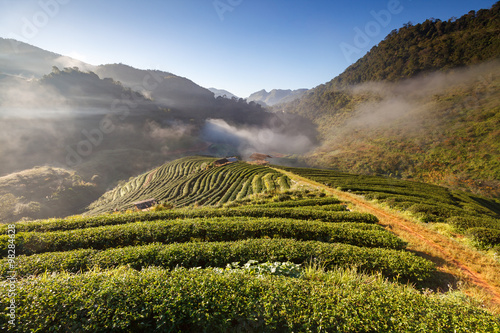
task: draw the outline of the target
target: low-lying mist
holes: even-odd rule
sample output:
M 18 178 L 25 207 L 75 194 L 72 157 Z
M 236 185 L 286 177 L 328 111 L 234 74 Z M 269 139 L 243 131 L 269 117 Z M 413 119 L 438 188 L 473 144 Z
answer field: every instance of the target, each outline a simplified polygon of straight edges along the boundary
M 500 139 L 497 122 L 499 93 L 500 60 L 487 63 L 449 71 L 432 73 L 397 82 L 370 82 L 347 88 L 338 89 L 335 93 L 345 103 L 332 110 L 318 109 L 316 122 L 320 127 L 322 143 L 313 153 L 308 155 L 308 161 L 318 167 L 329 167 L 344 171 L 367 174 L 381 174 L 414 179 L 469 190 L 484 195 L 499 195 L 500 175 L 492 157 L 500 154 L 498 143 Z
M 456 97 L 461 97 L 460 105 L 456 105 L 457 108 L 466 107 L 472 108 L 477 106 L 482 99 L 492 92 L 491 84 L 500 73 L 500 60 L 466 68 L 453 70 L 445 73 L 441 72 L 432 73 L 394 83 L 390 82 L 368 82 L 341 90 L 355 100 L 359 95 L 359 102 L 355 103 L 353 108 L 349 110 L 338 109 L 339 113 L 347 111 L 350 115 L 330 129 L 330 135 L 326 137 L 325 141 L 331 140 L 333 136 L 337 136 L 347 130 L 358 130 L 365 129 L 376 130 L 392 126 L 396 124 L 403 125 L 406 129 L 410 128 L 419 129 L 427 119 L 433 118 L 432 110 L 434 101 L 451 89 L 457 89 Z M 437 118 L 432 121 L 443 121 L 447 120 Z
M 102 79 L 92 72 L 82 72 L 75 68 L 56 69 L 39 79 L 25 79 L 8 75 L 0 76 L 0 176 L 40 166 L 52 166 L 77 171 L 85 180 L 98 179 L 102 188 L 113 186 L 118 181 L 151 169 L 170 160 L 190 154 L 207 154 L 219 156 L 230 154 L 248 156 L 255 152 L 294 154 L 303 154 L 315 148 L 317 135 L 315 127 L 311 122 L 298 116 L 274 114 L 266 111 L 258 105 L 237 100 L 210 97 L 198 100 L 196 108 L 188 106 L 177 109 L 147 97 L 111 79 Z M 157 93 L 167 90 L 170 81 L 164 79 L 165 88 Z
M 259 152 L 269 154 L 275 152 L 286 154 L 303 154 L 309 152 L 314 149 L 315 145 L 312 139 L 304 134 L 299 133 L 293 134 L 284 131 L 284 125 L 275 127 L 234 126 L 229 124 L 224 119 L 208 119 L 202 130 L 202 138 L 207 141 L 215 143 L 230 144 L 237 146 L 240 154 L 244 157 L 249 157 L 252 153 Z

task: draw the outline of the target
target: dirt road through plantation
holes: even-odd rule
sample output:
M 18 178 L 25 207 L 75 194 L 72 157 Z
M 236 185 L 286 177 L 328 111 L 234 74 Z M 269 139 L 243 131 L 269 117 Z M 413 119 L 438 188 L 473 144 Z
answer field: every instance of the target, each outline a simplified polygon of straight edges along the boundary
M 340 191 L 309 179 L 276 168 L 276 170 L 286 174 L 298 183 L 311 186 L 328 192 L 342 200 L 351 204 L 356 210 L 373 214 L 379 219 L 379 223 L 394 233 L 402 239 L 409 243 L 408 248 L 424 255 L 429 259 L 435 262 L 440 270 L 444 270 L 484 290 L 489 297 L 489 301 L 497 311 L 500 307 L 500 265 L 490 258 L 431 229 L 407 219 L 395 212 L 391 212 L 352 193 Z

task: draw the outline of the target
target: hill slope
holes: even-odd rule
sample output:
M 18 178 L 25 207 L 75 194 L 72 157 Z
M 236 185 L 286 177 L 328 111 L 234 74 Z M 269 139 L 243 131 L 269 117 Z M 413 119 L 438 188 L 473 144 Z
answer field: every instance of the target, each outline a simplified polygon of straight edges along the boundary
M 340 93 L 351 99 L 350 105 L 340 108 L 336 115 L 324 115 L 321 120 L 325 140 L 322 146 L 310 155 L 309 162 L 318 165 L 326 165 L 350 172 L 369 174 L 382 174 L 434 183 L 490 196 L 500 196 L 500 152 L 498 127 L 500 119 L 499 91 L 500 83 L 500 65 L 496 63 L 490 65 L 475 67 L 463 72 L 437 76 L 433 79 L 409 80 L 396 85 L 389 84 L 365 87 Z
M 90 206 L 89 214 L 103 213 L 115 210 L 125 210 L 134 207 L 132 203 L 153 198 L 158 202 L 168 202 L 177 206 L 195 205 L 218 205 L 238 199 L 242 199 L 250 195 L 268 191 L 272 192 L 284 190 L 290 187 L 289 179 L 280 173 L 265 167 L 250 165 L 242 162 L 216 167 L 212 164 L 217 160 L 215 158 L 197 157 L 189 157 L 171 162 L 151 171 L 138 176 L 108 192 Z
M 54 217 L 62 217 L 77 213 L 81 213 L 88 204 L 97 198 L 99 193 L 95 184 L 85 182 L 79 175 L 72 171 L 65 170 L 60 168 L 42 167 L 38 167 L 32 169 L 10 174 L 7 176 L 0 177 L 0 223 L 4 223 L 16 221 L 23 219 L 34 219 Z
M 400 332 L 417 331 L 495 331 L 499 329 L 498 316 L 486 309 L 484 301 L 476 301 L 465 295 L 473 289 L 469 286 L 447 291 L 440 288 L 458 287 L 453 275 L 441 272 L 449 258 L 440 256 L 424 258 L 430 253 L 419 251 L 379 225 L 375 215 L 360 212 L 351 193 L 344 202 L 323 192 L 310 190 L 318 183 L 305 187 L 297 175 L 289 173 L 295 181 L 294 189 L 272 199 L 233 201 L 233 208 L 194 207 L 122 214 L 108 214 L 16 223 L 16 317 L 21 318 L 11 330 L 15 332 L 56 330 L 60 327 L 80 327 L 88 331 L 105 330 L 111 322 L 122 330 L 132 331 L 145 326 L 150 330 L 215 331 L 332 331 L 355 332 L 371 330 Z M 184 184 L 185 198 L 211 193 L 212 189 L 229 184 L 236 189 L 253 174 L 253 179 L 263 179 L 268 186 L 275 175 L 289 180 L 281 171 L 236 163 L 216 168 L 204 169 L 213 159 L 198 157 L 174 161 L 129 182 L 109 194 L 131 198 L 139 193 L 139 188 L 168 190 L 171 184 Z M 291 168 L 287 170 L 334 185 L 341 183 L 351 190 L 361 191 L 386 190 L 380 186 L 386 179 L 379 177 L 361 177 L 321 170 Z M 430 185 L 393 181 L 391 187 L 418 200 Z M 9 225 L 1 226 L 0 251 L 6 254 L 9 247 Z M 433 198 L 440 205 L 451 199 L 447 190 L 434 187 Z M 8 284 L 3 284 L 0 302 L 5 308 L 11 303 Z M 8 258 L 0 259 L 0 275 L 5 279 L 11 274 Z M 194 181 L 196 177 L 209 174 L 218 179 L 214 184 Z M 0 313 L 0 328 L 8 327 L 8 314 Z M 498 264 L 488 262 L 488 269 L 498 269 Z M 171 181 L 153 183 L 163 177 Z
M 500 167 L 498 158 L 500 154 L 498 125 L 499 117 L 499 86 L 500 63 L 496 59 L 500 54 L 500 41 L 496 36 L 500 33 L 499 2 L 492 9 L 465 16 L 453 22 L 427 21 L 423 24 L 405 27 L 393 33 L 356 63 L 335 79 L 310 91 L 299 100 L 275 108 L 275 110 L 298 114 L 308 118 L 318 125 L 324 145 L 304 158 L 309 164 L 357 173 L 372 174 L 383 174 L 435 183 L 490 196 L 500 196 Z M 444 49 L 454 51 L 444 54 L 439 50 Z M 428 56 L 424 57 L 419 50 L 424 50 Z M 471 65 L 488 59 L 492 61 Z M 438 69 L 444 72 L 430 73 Z

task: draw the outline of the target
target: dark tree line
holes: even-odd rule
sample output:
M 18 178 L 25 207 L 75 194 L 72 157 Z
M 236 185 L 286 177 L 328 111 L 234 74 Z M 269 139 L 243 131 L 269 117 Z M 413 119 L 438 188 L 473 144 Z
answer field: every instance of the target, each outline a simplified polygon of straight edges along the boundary
M 438 19 L 429 19 L 424 22 L 415 25 L 408 23 L 398 30 L 394 30 L 365 56 L 349 67 L 346 71 L 330 82 L 327 86 L 338 85 L 351 85 L 363 82 L 386 80 L 393 81 L 414 76 L 421 73 L 480 63 L 500 56 L 500 2 L 497 2 L 491 9 L 487 10 L 472 11 L 458 19 L 451 19 L 447 21 L 442 21 Z

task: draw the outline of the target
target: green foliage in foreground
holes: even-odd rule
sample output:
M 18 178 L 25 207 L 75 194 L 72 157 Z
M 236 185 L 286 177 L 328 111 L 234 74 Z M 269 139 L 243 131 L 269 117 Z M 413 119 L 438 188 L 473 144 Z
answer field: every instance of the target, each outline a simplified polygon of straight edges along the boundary
M 139 271 L 122 268 L 103 272 L 96 271 L 75 275 L 65 273 L 35 277 L 21 280 L 18 285 L 16 326 L 9 326 L 6 311 L 0 312 L 0 327 L 3 331 L 20 332 L 95 332 L 114 331 L 119 332 L 237 332 L 241 331 L 260 332 L 500 332 L 499 318 L 483 310 L 476 304 L 471 304 L 468 298 L 459 292 L 436 294 L 418 291 L 413 288 L 385 281 L 379 276 L 359 275 L 352 271 L 338 270 L 332 272 L 315 274 L 313 279 L 265 275 L 259 277 L 248 272 L 235 270 L 224 272 L 209 270 L 191 270 L 181 269 L 170 271 L 155 268 Z M 8 305 L 7 292 L 1 292 L 1 305 L 5 309 Z
M 435 269 L 434 263 L 406 251 L 377 248 L 363 248 L 351 245 L 336 243 L 332 244 L 315 241 L 300 241 L 289 239 L 252 239 L 243 241 L 229 242 L 208 242 L 178 243 L 166 245 L 156 243 L 144 246 L 135 246 L 98 251 L 89 249 L 38 254 L 30 256 L 20 256 L 16 258 L 16 271 L 19 276 L 66 270 L 73 272 L 85 271 L 94 267 L 111 268 L 123 265 L 129 265 L 133 268 L 140 269 L 150 266 L 160 266 L 166 268 L 173 268 L 177 266 L 188 267 L 222 267 L 231 262 L 245 262 L 251 260 L 264 261 L 288 261 L 299 264 L 315 258 L 325 263 L 329 269 L 335 266 L 358 266 L 361 270 L 372 271 L 379 271 L 387 277 L 398 278 L 415 282 L 427 280 Z M 8 266 L 5 258 L 1 262 L 0 272 L 2 276 L 6 276 Z
M 17 232 L 40 232 L 70 230 L 87 228 L 108 225 L 116 225 L 142 221 L 195 218 L 200 217 L 229 217 L 242 216 L 251 217 L 288 218 L 304 220 L 320 220 L 326 222 L 350 222 L 375 223 L 379 220 L 373 215 L 368 213 L 319 211 L 312 208 L 277 208 L 255 207 L 242 207 L 240 208 L 220 209 L 208 208 L 186 209 L 178 209 L 154 212 L 140 212 L 128 214 L 108 214 L 96 216 L 77 217 L 62 219 L 57 219 L 43 220 L 32 222 L 20 222 L 16 224 L 16 228 Z M 0 226 L 0 232 L 6 233 L 7 225 Z
M 100 249 L 136 245 L 144 245 L 155 242 L 168 243 L 196 241 L 233 241 L 251 238 L 292 238 L 300 240 L 314 240 L 335 243 L 344 243 L 364 247 L 376 247 L 398 249 L 403 249 L 406 243 L 389 232 L 376 225 L 363 224 L 373 229 L 369 230 L 358 223 L 330 223 L 283 219 L 233 217 L 227 218 L 172 220 L 163 220 L 147 222 L 139 222 L 122 225 L 115 225 L 66 231 L 38 233 L 17 233 L 16 238 L 16 251 L 17 255 L 70 250 L 87 248 Z M 7 254 L 9 235 L 1 235 L 0 240 L 0 249 Z
M 218 272 L 225 273 L 232 272 L 240 270 L 244 270 L 253 274 L 261 276 L 264 275 L 275 275 L 280 276 L 295 277 L 297 278 L 303 276 L 303 271 L 300 264 L 296 264 L 289 262 L 273 262 L 257 263 L 259 261 L 251 260 L 246 263 L 242 265 L 238 262 L 231 263 L 226 265 L 226 268 L 212 268 Z

